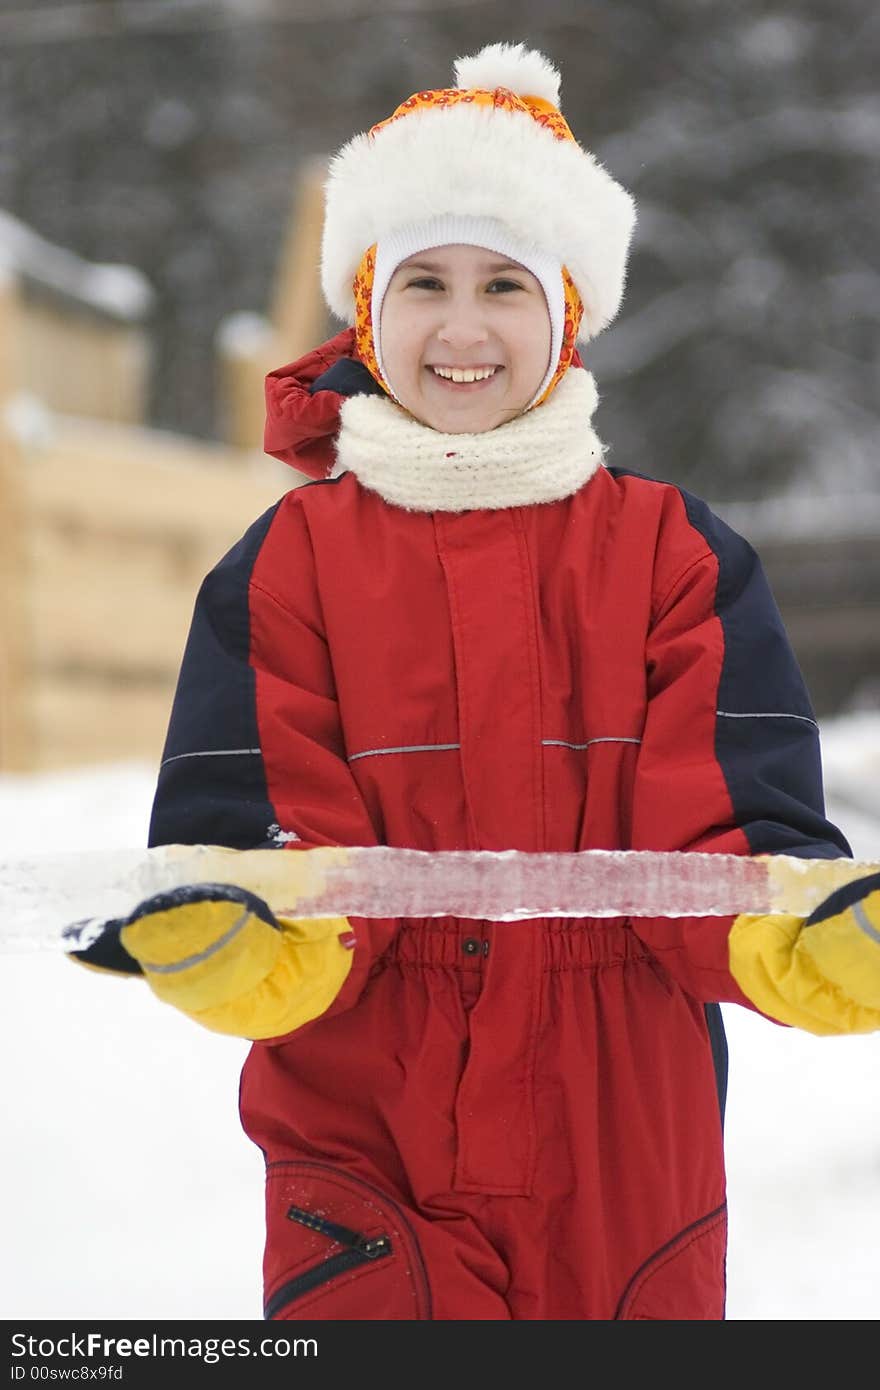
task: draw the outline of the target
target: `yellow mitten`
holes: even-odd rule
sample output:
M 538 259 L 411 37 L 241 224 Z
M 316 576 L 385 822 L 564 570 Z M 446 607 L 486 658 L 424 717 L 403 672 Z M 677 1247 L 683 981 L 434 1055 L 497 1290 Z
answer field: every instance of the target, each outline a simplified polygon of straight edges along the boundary
M 834 892 L 806 919 L 789 915 L 741 916 L 734 921 L 729 940 L 730 969 L 741 989 L 758 1009 L 780 1022 L 818 1034 L 855 1034 L 880 1030 L 880 873 L 854 880 Z
M 158 997 L 213 1031 L 251 1039 L 281 1037 L 322 1014 L 335 999 L 352 965 L 354 937 L 346 918 L 303 920 L 276 918 L 264 900 L 238 887 L 222 884 L 199 884 L 157 894 L 139 905 L 127 918 L 105 922 L 97 938 L 77 946 L 84 933 L 81 925 L 73 925 L 66 934 L 71 957 L 92 968 L 122 975 L 142 975 Z

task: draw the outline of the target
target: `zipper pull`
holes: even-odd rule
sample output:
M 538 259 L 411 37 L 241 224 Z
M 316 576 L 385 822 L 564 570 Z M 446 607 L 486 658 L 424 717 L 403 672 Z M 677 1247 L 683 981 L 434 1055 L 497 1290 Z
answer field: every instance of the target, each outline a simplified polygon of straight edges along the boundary
M 370 1260 L 376 1259 L 391 1253 L 392 1248 L 390 1240 L 385 1234 L 371 1237 L 292 1205 L 286 1213 L 288 1219 L 324 1235 L 335 1242 L 356 1250 Z
M 387 1236 L 382 1235 L 374 1237 L 359 1237 L 355 1247 L 370 1260 L 379 1258 L 384 1255 L 391 1253 L 391 1243 Z

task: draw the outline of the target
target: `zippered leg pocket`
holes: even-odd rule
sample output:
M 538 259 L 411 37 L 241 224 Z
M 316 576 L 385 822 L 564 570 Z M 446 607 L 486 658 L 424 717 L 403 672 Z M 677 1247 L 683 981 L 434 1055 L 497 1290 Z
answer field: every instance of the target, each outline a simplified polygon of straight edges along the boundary
M 727 1214 L 725 1204 L 694 1222 L 651 1256 L 632 1278 L 615 1315 L 618 1320 L 723 1320 L 725 1315 L 725 1263 L 727 1240 Z
M 291 1161 L 271 1164 L 267 1171 L 267 1236 L 264 1269 L 265 1319 L 413 1320 L 431 1318 L 429 1283 L 413 1229 L 399 1203 L 372 1185 L 323 1163 Z

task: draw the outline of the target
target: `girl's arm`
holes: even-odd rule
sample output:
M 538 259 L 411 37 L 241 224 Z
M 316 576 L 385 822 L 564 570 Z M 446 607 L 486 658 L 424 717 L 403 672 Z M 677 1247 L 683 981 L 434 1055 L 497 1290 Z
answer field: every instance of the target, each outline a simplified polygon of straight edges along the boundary
M 677 548 L 678 571 L 661 577 L 656 611 L 646 648 L 648 703 L 633 798 L 632 848 L 640 849 L 836 857 L 852 855 L 845 837 L 825 816 L 818 728 L 804 683 L 759 560 L 752 548 L 696 499 L 679 493 L 676 535 L 685 527 L 691 541 L 689 554 Z M 786 927 L 791 951 L 779 950 L 781 918 L 684 918 L 634 918 L 632 926 L 675 982 L 702 1002 L 737 1002 L 783 1022 L 810 1027 L 808 1015 L 783 1001 L 816 986 L 815 974 L 805 983 L 806 960 L 794 950 L 801 925 Z M 854 1017 L 838 991 L 829 990 L 813 1031 L 852 1031 Z M 762 989 L 757 981 L 772 959 L 777 978 Z M 759 969 L 745 966 L 759 958 L 765 963 Z

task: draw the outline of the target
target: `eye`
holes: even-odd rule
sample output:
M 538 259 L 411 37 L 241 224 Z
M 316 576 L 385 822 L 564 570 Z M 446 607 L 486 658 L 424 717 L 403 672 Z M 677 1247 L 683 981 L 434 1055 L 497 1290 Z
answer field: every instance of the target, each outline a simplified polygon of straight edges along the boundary
M 412 288 L 428 290 L 443 289 L 442 283 L 434 277 L 423 276 L 407 282 L 407 288 Z
M 512 291 L 518 291 L 524 288 L 521 284 L 510 279 L 500 278 L 493 280 L 487 287 L 489 293 L 508 293 Z

